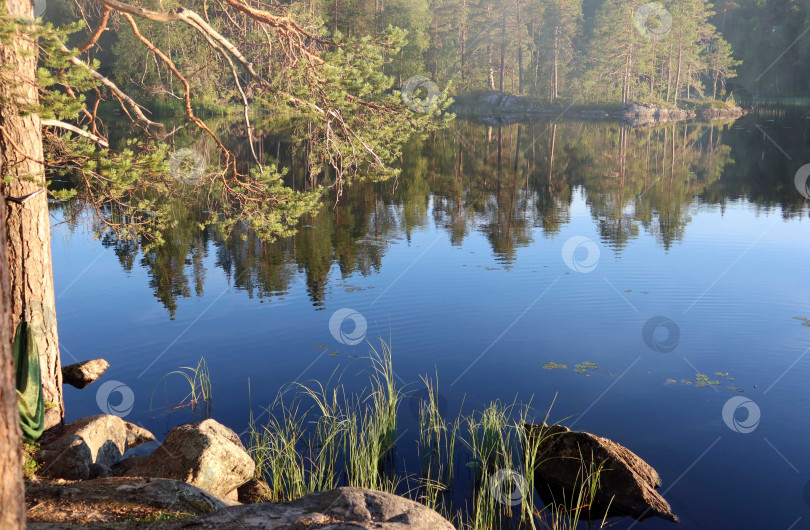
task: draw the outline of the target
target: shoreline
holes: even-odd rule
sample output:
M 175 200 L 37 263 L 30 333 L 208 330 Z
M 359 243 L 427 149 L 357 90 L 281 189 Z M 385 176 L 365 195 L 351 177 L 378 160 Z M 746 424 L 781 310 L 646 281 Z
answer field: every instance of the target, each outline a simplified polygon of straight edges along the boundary
M 738 106 L 716 107 L 700 107 L 696 105 L 694 109 L 672 108 L 650 103 L 636 102 L 623 106 L 619 104 L 599 106 L 593 105 L 548 106 L 530 98 L 494 92 L 456 99 L 449 111 L 459 117 L 495 121 L 505 124 L 517 123 L 537 118 L 559 118 L 563 116 L 570 119 L 618 121 L 625 122 L 631 126 L 637 127 L 683 121 L 695 119 L 710 121 L 732 121 L 747 115 L 749 111 Z

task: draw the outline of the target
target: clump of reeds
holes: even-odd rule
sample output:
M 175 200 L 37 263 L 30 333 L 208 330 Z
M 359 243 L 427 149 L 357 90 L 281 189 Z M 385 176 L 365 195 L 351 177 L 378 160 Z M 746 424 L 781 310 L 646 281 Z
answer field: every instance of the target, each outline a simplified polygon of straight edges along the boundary
M 576 528 L 595 496 L 599 483 L 600 467 L 583 467 L 578 490 L 569 498 L 556 500 L 544 507 L 535 494 L 535 469 L 540 462 L 540 447 L 546 437 L 528 435 L 524 425 L 532 419 L 531 404 L 494 402 L 481 411 L 458 415 L 452 420 L 445 419 L 439 410 L 438 381 L 422 377 L 427 396 L 419 405 L 417 442 L 419 458 L 418 472 L 397 471 L 393 461 L 396 449 L 398 408 L 408 393 L 397 387 L 390 345 L 382 340 L 380 348 L 371 347 L 369 385 L 361 394 L 347 395 L 343 386 L 316 383 L 296 385 L 299 391 L 290 406 L 279 400 L 266 422 L 260 426 L 251 416 L 249 431 L 249 451 L 256 462 L 256 477 L 268 481 L 274 501 L 291 501 L 307 494 L 344 485 L 380 490 L 407 496 L 436 510 L 462 530 L 479 530 L 501 528 L 550 528 L 560 530 Z M 460 506 L 453 505 L 458 484 L 469 484 L 465 502 Z M 469 480 L 459 481 L 463 472 Z

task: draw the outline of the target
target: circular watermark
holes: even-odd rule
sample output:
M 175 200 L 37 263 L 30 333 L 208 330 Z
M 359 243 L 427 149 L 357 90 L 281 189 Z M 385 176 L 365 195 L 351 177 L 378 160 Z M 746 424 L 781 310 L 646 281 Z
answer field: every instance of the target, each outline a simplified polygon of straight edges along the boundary
M 806 164 L 800 168 L 797 172 L 795 176 L 795 183 L 796 187 L 800 194 L 806 198 L 806 199 L 810 199 L 810 164 Z
M 216 485 L 220 481 L 217 475 L 212 468 L 206 466 L 201 469 L 198 475 L 199 483 L 210 486 Z
M 490 480 L 490 490 L 493 497 L 502 504 L 512 506 L 520 505 L 527 494 L 528 490 L 528 485 L 523 476 L 513 470 L 505 469 L 500 469 Z
M 427 388 L 422 388 L 408 395 L 408 409 L 412 418 L 418 421 L 420 416 L 420 411 L 426 408 L 430 403 L 430 393 Z M 445 417 L 448 407 L 448 403 L 445 397 L 440 393 L 433 391 L 433 400 L 440 416 Z
M 633 14 L 634 24 L 637 30 L 646 37 L 654 41 L 660 40 L 666 37 L 672 29 L 672 16 L 668 10 L 659 2 L 649 2 L 639 7 Z
M 34 0 L 33 4 L 34 8 L 34 14 L 35 18 L 39 18 L 43 16 L 47 8 L 47 4 L 46 0 Z
M 179 181 L 185 184 L 194 184 L 198 182 L 204 174 L 207 166 L 205 159 L 201 154 L 194 150 L 189 148 L 182 148 L 170 154 L 169 163 L 169 169 L 172 176 Z
M 335 312 L 330 319 L 329 324 L 329 328 L 332 335 L 339 343 L 352 346 L 359 344 L 365 339 L 367 328 L 367 322 L 364 316 L 355 310 L 347 308 L 342 308 Z M 344 331 L 344 324 L 350 320 L 353 324 L 353 329 L 350 331 Z
M 26 302 L 26 319 L 33 329 L 35 337 L 38 339 L 45 337 L 56 324 L 56 314 L 54 308 L 42 301 Z
M 752 400 L 742 396 L 736 396 L 729 399 L 725 404 L 722 410 L 722 417 L 725 424 L 732 430 L 739 433 L 745 434 L 753 432 L 759 425 L 761 414 L 760 407 Z M 739 420 L 737 412 L 741 409 L 746 410 L 746 417 Z
M 401 94 L 403 101 L 411 110 L 421 113 L 429 113 L 436 109 L 440 94 L 440 89 L 432 80 L 424 76 L 414 76 L 405 81 L 401 89 Z
M 595 242 L 588 238 L 583 236 L 574 236 L 567 240 L 563 246 L 562 251 L 562 257 L 565 264 L 573 271 L 583 273 L 590 273 L 597 267 L 600 257 L 600 251 L 599 247 Z
M 99 387 L 96 396 L 96 402 L 102 412 L 124 418 L 131 412 L 134 406 L 135 396 L 131 388 L 124 383 L 118 381 L 112 380 L 106 382 Z M 111 397 L 114 393 L 120 395 L 120 401 L 114 403 Z
M 663 316 L 654 316 L 645 323 L 642 329 L 642 337 L 646 345 L 652 350 L 661 353 L 669 353 L 675 350 L 679 344 L 680 336 L 680 330 L 678 325 L 672 320 Z

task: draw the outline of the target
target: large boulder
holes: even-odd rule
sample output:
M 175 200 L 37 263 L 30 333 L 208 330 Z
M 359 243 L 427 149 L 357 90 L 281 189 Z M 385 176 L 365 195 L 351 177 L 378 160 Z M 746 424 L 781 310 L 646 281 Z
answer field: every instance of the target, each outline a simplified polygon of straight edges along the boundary
M 538 446 L 536 474 L 536 483 L 541 494 L 548 492 L 560 499 L 559 490 L 566 494 L 565 498 L 571 498 L 571 492 L 580 489 L 583 466 L 588 471 L 602 466 L 596 498 L 587 515 L 600 520 L 609 509 L 610 515 L 629 516 L 642 520 L 655 516 L 674 522 L 678 521 L 667 502 L 656 490 L 662 484 L 659 475 L 649 464 L 627 448 L 609 439 L 584 432 L 575 432 L 564 426 L 557 425 L 549 426 L 544 423 L 540 425 L 525 425 L 529 447 Z
M 119 461 L 128 448 L 155 439 L 150 432 L 113 415 L 97 415 L 82 418 L 66 426 L 62 432 L 52 441 L 43 446 L 38 455 L 43 464 L 39 473 L 65 479 L 82 480 L 97 476 L 106 476 L 110 474 L 110 468 Z
M 290 503 L 266 503 L 236 506 L 219 510 L 209 515 L 189 521 L 174 521 L 157 527 L 163 529 L 185 528 L 226 530 L 249 529 L 277 530 L 315 528 L 333 530 L 454 530 L 453 526 L 435 511 L 419 503 L 391 494 L 359 488 L 344 487 L 333 490 L 311 494 Z
M 25 490 L 26 503 L 28 507 L 29 528 L 66 528 L 71 524 L 109 527 L 107 523 L 111 523 L 138 520 L 153 520 L 158 515 L 175 514 L 179 516 L 192 516 L 208 514 L 215 510 L 237 504 L 231 501 L 214 496 L 187 483 L 163 479 L 151 479 L 128 477 L 114 477 L 67 483 L 63 481 L 47 481 L 27 483 Z
M 99 378 L 110 366 L 106 360 L 102 359 L 96 359 L 72 364 L 62 367 L 63 382 L 80 389 L 84 388 Z
M 196 486 L 218 496 L 236 498 L 236 489 L 254 477 L 255 465 L 236 433 L 212 419 L 209 419 L 197 424 L 188 424 L 177 427 L 170 432 L 162 445 L 148 456 L 136 459 L 125 471 L 125 476 L 157 477 L 183 481 Z

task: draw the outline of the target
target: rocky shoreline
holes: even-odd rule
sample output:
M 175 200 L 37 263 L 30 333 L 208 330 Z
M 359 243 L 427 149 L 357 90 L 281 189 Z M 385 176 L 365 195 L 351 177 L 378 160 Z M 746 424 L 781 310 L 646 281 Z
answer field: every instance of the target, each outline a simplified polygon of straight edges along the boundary
M 267 502 L 270 490 L 268 484 L 254 479 L 255 463 L 235 432 L 212 419 L 175 427 L 159 447 L 147 456 L 127 455 L 130 449 L 154 441 L 154 436 L 146 430 L 112 415 L 99 415 L 83 418 L 66 426 L 58 436 L 54 436 L 35 456 L 42 466 L 39 475 L 26 482 L 26 500 L 29 529 L 96 528 L 125 528 L 145 522 L 153 523 L 152 528 L 170 529 L 187 527 L 220 529 L 241 528 L 281 529 L 285 528 L 380 529 L 453 530 L 453 526 L 435 511 L 417 502 L 384 492 L 348 487 L 310 494 L 287 504 Z
M 540 106 L 533 99 L 495 92 L 458 100 L 450 110 L 459 116 L 482 119 L 495 125 L 515 123 L 538 117 L 559 117 L 563 115 L 567 118 L 591 120 L 613 120 L 622 121 L 634 127 L 640 127 L 693 119 L 729 121 L 734 120 L 746 115 L 748 111 L 740 107 L 716 108 L 700 108 L 695 111 L 677 108 L 670 108 L 644 103 L 636 103 L 623 107 L 618 106 L 599 109 L 572 106 L 568 108 L 548 107 Z
M 109 413 L 85 417 L 45 432 L 38 445 L 26 446 L 26 471 L 25 497 L 28 528 L 128 528 L 145 524 L 162 529 L 197 528 L 226 529 L 304 529 L 452 530 L 454 526 L 433 508 L 397 494 L 400 486 L 355 477 L 351 484 L 394 489 L 392 493 L 357 487 L 333 487 L 345 481 L 334 474 L 325 483 L 334 488 L 321 490 L 313 483 L 288 491 L 286 480 L 301 480 L 298 458 L 306 458 L 298 453 L 270 456 L 253 446 L 248 450 L 237 433 L 211 418 L 175 427 L 160 441 L 146 429 Z M 598 469 L 598 482 L 588 483 L 590 496 L 586 504 L 576 508 L 589 517 L 626 516 L 642 520 L 652 516 L 675 522 L 679 520 L 658 490 L 662 482 L 656 471 L 632 451 L 609 439 L 555 425 L 522 423 L 516 425 L 522 434 L 523 451 L 536 451 L 538 464 L 525 472 L 537 479 L 534 490 L 543 499 L 569 497 L 587 485 L 578 481 L 581 469 Z M 499 504 L 517 506 L 510 498 L 517 492 L 519 505 L 528 493 L 519 486 L 527 481 L 506 462 L 476 478 L 491 492 L 490 509 L 500 510 Z M 65 367 L 65 375 L 81 389 L 99 378 L 110 364 L 96 360 Z M 375 455 L 370 464 L 378 467 L 380 455 Z M 296 462 L 287 467 L 290 457 Z
M 156 441 L 151 432 L 112 415 L 95 415 L 75 421 L 47 442 L 35 456 L 42 466 L 37 475 L 28 479 L 25 493 L 29 529 L 76 528 L 125 528 L 146 522 L 159 529 L 197 528 L 282 530 L 291 528 L 368 529 L 451 530 L 455 527 L 436 511 L 418 502 L 390 493 L 355 487 L 343 487 L 311 493 L 291 502 L 272 502 L 271 486 L 256 477 L 256 465 L 236 433 L 212 419 L 181 425 L 171 430 L 162 444 L 147 455 L 132 454 L 130 449 Z M 539 463 L 535 469 L 539 494 L 560 490 L 564 496 L 577 488 L 580 466 L 602 466 L 599 490 L 593 500 L 594 518 L 609 512 L 614 516 L 628 516 L 641 520 L 654 516 L 675 522 L 679 521 L 657 490 L 662 484 L 657 472 L 638 456 L 616 442 L 584 432 L 574 432 L 563 426 L 525 424 L 528 443 L 537 447 Z

